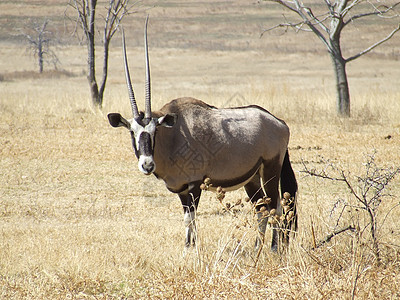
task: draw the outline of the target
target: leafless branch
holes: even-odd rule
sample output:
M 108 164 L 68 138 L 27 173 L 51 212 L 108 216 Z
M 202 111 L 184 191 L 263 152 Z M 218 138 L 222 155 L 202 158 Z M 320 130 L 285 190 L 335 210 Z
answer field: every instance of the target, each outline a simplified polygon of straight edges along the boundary
M 349 226 L 336 230 L 331 233 L 317 243 L 316 244 L 313 248 L 314 249 L 316 249 L 331 241 L 332 238 L 344 232 L 349 231 L 355 231 L 356 229 L 354 226 L 350 225 Z
M 362 2 L 366 1 L 364 0 L 353 0 L 353 2 L 348 5 L 342 10 L 341 15 L 344 18 L 350 10 L 351 10 L 355 7 Z
M 128 11 L 127 5 L 129 2 L 129 0 L 109 0 L 109 4 L 106 8 L 107 12 L 107 14 L 105 18 L 104 37 L 104 42 L 111 39 L 117 30 L 119 25 L 124 17 L 129 14 L 129 9 Z
M 294 29 L 296 33 L 299 31 L 306 31 L 311 32 L 311 30 L 306 28 L 303 27 L 305 27 L 305 23 L 303 22 L 293 23 L 287 22 L 289 23 L 282 23 L 269 28 L 264 30 L 263 31 L 260 35 L 261 38 L 266 32 L 274 30 L 278 28 L 285 28 L 285 33 L 287 32 L 289 28 L 290 28 Z
M 325 4 L 326 4 L 330 14 L 333 14 L 334 12 L 334 8 L 331 2 L 329 1 L 331 0 L 324 0 Z
M 385 223 L 386 220 L 390 214 L 393 210 L 400 206 L 400 202 L 398 203 L 394 206 L 388 210 L 388 211 L 383 218 L 381 222 L 381 224 Z
M 330 44 L 324 34 L 316 27 L 320 27 L 323 32 L 330 33 L 330 29 L 323 22 L 330 18 L 331 14 L 324 14 L 320 16 L 315 16 L 312 11 L 312 9 L 303 5 L 297 0 L 290 1 L 278 0 L 269 0 L 269 1 L 277 3 L 283 6 L 293 12 L 297 14 L 302 20 L 303 22 L 293 23 L 298 25 L 294 28 L 302 28 L 303 24 L 305 25 L 310 29 L 306 31 L 312 31 L 322 42 L 327 48 L 329 52 L 334 52 Z M 277 26 L 274 28 L 283 27 L 285 26 Z M 321 21 L 319 17 L 323 17 Z M 289 26 L 293 28 L 295 26 Z M 307 30 L 302 29 L 303 31 Z
M 333 177 L 327 174 L 326 170 L 322 170 L 319 172 L 318 172 L 314 169 L 309 169 L 305 162 L 303 161 L 302 160 L 303 170 L 299 172 L 304 173 L 314 177 L 318 177 L 323 179 L 327 179 L 333 181 L 339 181 L 343 182 L 346 181 L 342 178 Z M 336 169 L 333 165 L 327 161 L 325 161 L 327 167 L 325 168 L 331 168 Z
M 372 45 L 366 49 L 353 56 L 349 57 L 344 61 L 349 62 L 358 58 L 363 55 L 367 54 L 368 53 L 380 45 L 384 43 L 393 37 L 400 29 L 400 23 L 390 34 L 381 40 Z
M 383 6 L 377 7 L 373 6 L 373 11 L 365 13 L 355 15 L 350 18 L 345 22 L 344 21 L 344 25 L 346 25 L 358 19 L 373 16 L 385 17 L 385 15 L 389 13 L 394 11 L 395 8 L 399 5 L 400 5 L 400 2 L 398 2 L 393 5 L 389 7 L 385 6 L 381 5 Z M 399 16 L 399 14 L 395 14 L 393 15 L 386 18 L 394 18 Z
M 86 36 L 88 35 L 88 21 L 87 19 L 88 9 L 86 5 L 83 4 L 87 3 L 84 1 L 70 0 L 68 4 L 70 6 L 76 10 L 77 14 L 76 25 L 80 25 Z
M 298 14 L 298 12 L 296 8 L 291 6 L 287 1 L 279 0 L 270 0 L 271 2 L 275 2 L 294 12 L 297 14 Z

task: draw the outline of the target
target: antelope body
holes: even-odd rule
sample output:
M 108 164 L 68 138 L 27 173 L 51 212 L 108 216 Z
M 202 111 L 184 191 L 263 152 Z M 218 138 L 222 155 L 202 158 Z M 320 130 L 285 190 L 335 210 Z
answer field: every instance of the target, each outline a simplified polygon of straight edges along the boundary
M 126 55 L 125 38 L 123 38 L 124 59 L 127 82 L 134 118 L 127 120 L 117 113 L 108 114 L 110 124 L 114 127 L 126 127 L 131 133 L 135 153 L 138 159 L 138 169 L 147 175 L 152 173 L 158 178 L 164 181 L 170 191 L 179 195 L 184 211 L 184 220 L 186 228 L 185 245 L 189 246 L 195 242 L 195 212 L 198 206 L 201 193 L 200 185 L 209 177 L 214 188 L 220 186 L 226 190 L 232 190 L 244 187 L 250 199 L 254 202 L 266 196 L 272 200 L 268 203 L 257 207 L 258 212 L 264 205 L 268 210 L 280 208 L 279 182 L 282 194 L 287 191 L 295 198 L 297 190 L 297 184 L 288 156 L 289 129 L 285 122 L 275 117 L 263 108 L 254 105 L 244 107 L 219 109 L 194 98 L 181 98 L 173 100 L 165 105 L 158 111 L 151 111 L 150 88 L 150 76 L 147 47 L 147 20 L 146 18 L 145 35 L 146 79 L 146 106 L 144 114 L 139 113 L 132 89 Z M 259 211 L 260 220 L 259 229 L 263 238 L 267 221 Z M 278 230 L 274 228 L 271 248 L 276 251 L 278 243 Z M 297 216 L 290 225 L 297 226 Z M 291 208 L 296 213 L 295 207 Z

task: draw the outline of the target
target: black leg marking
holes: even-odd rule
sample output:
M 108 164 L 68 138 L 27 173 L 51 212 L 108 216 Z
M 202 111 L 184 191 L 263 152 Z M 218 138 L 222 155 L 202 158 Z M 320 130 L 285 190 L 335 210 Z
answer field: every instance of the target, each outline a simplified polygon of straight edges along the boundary
M 258 172 L 245 186 L 245 190 L 249 198 L 251 199 L 252 203 L 256 203 L 260 199 L 266 196 L 261 185 L 261 178 Z M 257 252 L 261 250 L 260 248 L 264 242 L 265 231 L 266 231 L 267 220 L 260 211 L 262 206 L 256 207 L 258 224 L 259 237 L 257 237 L 255 244 L 255 248 Z
M 200 187 L 201 181 L 199 182 L 190 183 L 187 190 L 178 194 L 181 201 L 183 208 L 184 212 L 185 234 L 185 246 L 190 247 L 191 245 L 195 245 L 196 241 L 196 232 L 195 215 L 199 202 L 201 194 L 201 190 Z
M 279 196 L 279 184 L 281 169 L 281 165 L 279 160 L 280 159 L 276 158 L 269 161 L 265 161 L 262 168 L 261 173 L 263 186 L 265 191 L 267 195 L 271 200 L 271 201 L 267 208 L 269 210 L 273 209 L 277 210 L 278 206 Z M 279 243 L 279 227 L 278 223 L 273 225 L 273 230 L 271 246 L 271 251 L 277 251 Z

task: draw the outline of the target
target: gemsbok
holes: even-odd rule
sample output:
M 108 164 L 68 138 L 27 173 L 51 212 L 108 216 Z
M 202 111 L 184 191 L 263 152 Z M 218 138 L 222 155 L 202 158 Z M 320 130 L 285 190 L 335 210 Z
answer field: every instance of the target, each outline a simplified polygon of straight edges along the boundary
M 194 98 L 179 98 L 167 103 L 158 111 L 151 111 L 150 73 L 147 38 L 148 17 L 145 22 L 144 35 L 145 61 L 146 62 L 145 105 L 144 114 L 138 110 L 130 78 L 127 58 L 124 32 L 122 30 L 123 44 L 123 53 L 126 81 L 133 115 L 133 119 L 125 119 L 118 113 L 108 113 L 109 124 L 114 127 L 125 127 L 130 131 L 134 150 L 137 158 L 139 170 L 146 175 L 152 174 L 164 181 L 168 190 L 179 195 L 184 210 L 185 238 L 185 246 L 188 247 L 195 243 L 196 237 L 195 212 L 198 206 L 201 193 L 201 185 L 207 177 L 214 187 L 221 187 L 227 191 L 243 187 L 251 200 L 256 206 L 260 236 L 257 240 L 258 245 L 263 242 L 267 223 L 265 212 L 276 211 L 278 217 L 282 212 L 279 191 L 280 182 L 281 193 L 288 192 L 292 199 L 290 203 L 291 219 L 285 223 L 289 231 L 297 228 L 296 202 L 297 182 L 288 156 L 289 129 L 285 122 L 277 118 L 261 107 L 255 105 L 231 108 L 217 108 Z M 274 224 L 271 249 L 276 251 L 280 237 L 279 222 Z M 260 198 L 269 200 L 260 203 Z

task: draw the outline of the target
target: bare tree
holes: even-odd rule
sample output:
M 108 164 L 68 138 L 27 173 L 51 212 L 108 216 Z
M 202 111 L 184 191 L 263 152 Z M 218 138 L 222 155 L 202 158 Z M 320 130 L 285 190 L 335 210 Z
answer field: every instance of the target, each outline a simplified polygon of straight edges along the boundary
M 109 48 L 111 40 L 125 15 L 129 14 L 129 0 L 109 0 L 108 5 L 105 9 L 106 11 L 102 33 L 103 59 L 103 64 L 100 84 L 100 88 L 97 81 L 96 72 L 95 38 L 96 32 L 96 12 L 97 0 L 70 0 L 69 4 L 77 13 L 76 23 L 83 31 L 87 46 L 88 56 L 88 76 L 87 76 L 90 88 L 93 106 L 101 108 L 103 103 L 104 90 L 105 90 L 108 72 L 108 68 Z
M 326 47 L 331 58 L 334 70 L 336 80 L 337 100 L 337 110 L 339 115 L 347 117 L 350 116 L 350 98 L 346 67 L 347 63 L 352 61 L 368 53 L 394 36 L 396 32 L 400 30 L 400 24 L 396 25 L 394 29 L 379 41 L 359 52 L 346 58 L 342 55 L 341 40 L 341 32 L 349 25 L 366 18 L 375 16 L 384 19 L 400 17 L 395 9 L 400 3 L 396 2 L 389 6 L 380 1 L 356 0 L 324 0 L 320 3 L 312 2 L 308 4 L 304 4 L 301 0 L 265 0 L 277 3 L 294 13 L 300 18 L 300 21 L 294 22 L 284 22 L 266 30 L 266 31 L 280 27 L 289 28 L 293 28 L 297 31 L 306 31 L 313 32 Z M 326 8 L 321 11 L 321 5 Z
M 54 40 L 52 32 L 46 29 L 46 28 L 50 20 L 45 20 L 42 25 L 34 24 L 32 28 L 31 27 L 32 34 L 24 33 L 23 34 L 28 41 L 29 45 L 28 50 L 33 52 L 34 56 L 38 59 L 39 72 L 42 73 L 44 68 L 43 66 L 46 59 L 49 63 L 53 63 L 53 64 L 56 69 L 59 60 L 55 53 L 51 48 L 52 41 Z
M 358 230 L 360 239 L 366 229 L 369 228 L 370 240 L 372 243 L 372 252 L 376 260 L 377 265 L 381 263 L 380 251 L 379 244 L 378 231 L 394 208 L 398 207 L 400 203 L 395 204 L 392 208 L 388 210 L 383 218 L 378 224 L 378 214 L 380 218 L 383 214 L 380 208 L 383 199 L 387 197 L 394 197 L 386 192 L 387 188 L 394 178 L 400 174 L 400 167 L 389 167 L 385 168 L 377 166 L 375 159 L 375 152 L 367 156 L 367 161 L 363 164 L 364 168 L 363 174 L 359 175 L 352 175 L 348 172 L 327 161 L 325 162 L 326 166 L 323 170 L 318 171 L 314 169 L 310 169 L 303 163 L 304 170 L 303 172 L 311 176 L 342 183 L 346 186 L 353 198 L 350 200 L 340 200 L 334 206 L 338 206 L 341 201 L 343 208 L 339 218 L 341 218 L 345 209 L 348 209 L 358 213 L 366 212 L 366 224 L 361 224 L 351 225 L 336 231 L 313 248 L 318 247 L 329 241 L 333 236 L 338 234 L 347 230 Z M 326 170 L 331 170 L 331 173 L 335 173 L 339 175 L 332 175 Z

